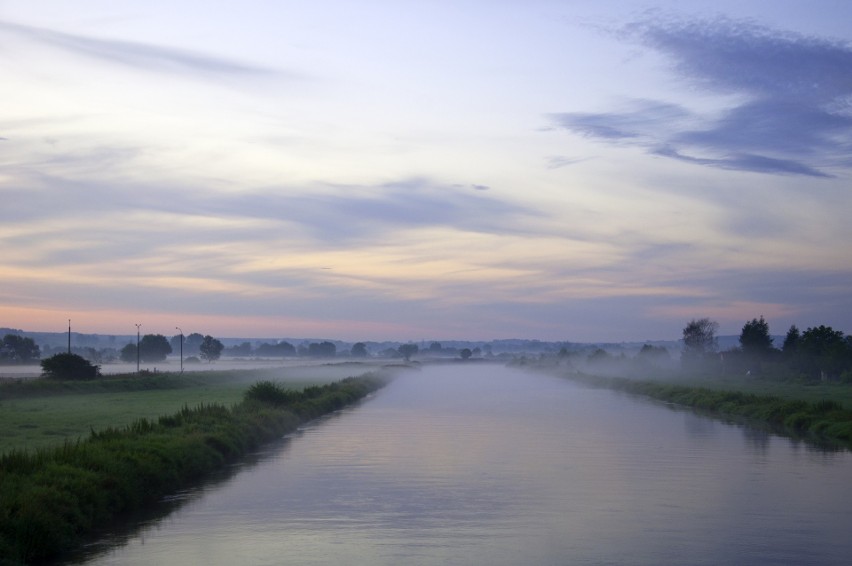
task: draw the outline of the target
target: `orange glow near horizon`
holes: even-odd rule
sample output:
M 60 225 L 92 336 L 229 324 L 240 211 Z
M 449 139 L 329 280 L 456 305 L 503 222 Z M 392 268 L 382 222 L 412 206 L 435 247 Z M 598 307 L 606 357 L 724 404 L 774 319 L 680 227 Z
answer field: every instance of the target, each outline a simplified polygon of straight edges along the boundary
M 159 334 L 170 336 L 177 334 L 176 327 L 182 328 L 185 334 L 196 332 L 224 338 L 269 338 L 284 337 L 325 338 L 352 341 L 376 340 L 403 340 L 397 337 L 420 332 L 402 324 L 345 320 L 322 321 L 283 317 L 202 315 L 153 312 L 105 310 L 97 311 L 68 310 L 60 312 L 55 310 L 23 307 L 1 307 L 0 312 L 0 326 L 32 332 L 65 332 L 71 319 L 72 332 L 85 334 L 130 335 L 136 333 L 135 323 L 139 322 L 143 334 Z M 127 321 L 126 325 L 117 323 L 118 319 Z

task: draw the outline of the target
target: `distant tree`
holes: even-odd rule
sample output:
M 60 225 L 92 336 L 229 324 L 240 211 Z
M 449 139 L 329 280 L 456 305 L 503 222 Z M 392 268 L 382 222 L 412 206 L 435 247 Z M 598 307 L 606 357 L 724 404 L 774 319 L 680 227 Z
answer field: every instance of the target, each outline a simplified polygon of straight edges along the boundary
M 196 355 L 200 353 L 200 347 L 204 340 L 204 336 L 202 334 L 195 332 L 197 333 L 192 333 L 186 336 L 184 342 L 184 355 Z
M 229 347 L 224 349 L 223 353 L 233 356 L 250 356 L 252 353 L 252 347 L 250 342 L 243 342 L 241 344 Z
M 768 324 L 762 315 L 759 319 L 755 318 L 748 322 L 743 326 L 739 340 L 743 353 L 758 359 L 764 359 L 773 349 L 773 340 L 770 335 Z
M 381 351 L 379 355 L 382 357 L 395 359 L 401 357 L 400 353 L 397 349 L 393 348 L 386 348 L 385 350 Z
M 637 354 L 637 358 L 653 363 L 667 362 L 671 359 L 669 351 L 664 346 L 656 346 L 649 344 L 644 344 Z
M 459 352 L 461 359 L 465 360 L 469 359 L 472 355 L 472 350 L 468 348 L 464 348 Z
M 206 360 L 209 362 L 214 361 L 219 359 L 224 348 L 222 342 L 209 335 L 205 335 L 199 349 L 201 358 Z
M 587 361 L 590 363 L 599 363 L 607 361 L 611 359 L 612 357 L 608 352 L 598 347 L 593 353 L 589 355 Z
M 324 341 L 319 343 L 311 343 L 308 347 L 308 355 L 312 357 L 328 358 L 336 356 L 336 347 L 334 343 L 328 341 Z
M 358 342 L 353 345 L 351 349 L 350 355 L 353 357 L 358 357 L 362 358 L 368 356 L 367 345 L 362 342 Z
M 430 353 L 440 353 L 442 349 L 442 346 L 440 342 L 434 341 L 430 344 L 429 349 Z
M 718 323 L 707 318 L 697 319 L 699 320 L 692 319 L 683 330 L 683 336 L 684 348 L 682 356 L 682 360 L 686 362 L 696 362 L 702 360 L 709 353 L 714 353 L 717 349 L 717 340 L 715 334 L 718 329 Z
M 263 343 L 258 346 L 255 351 L 255 354 L 260 357 L 280 357 L 295 356 L 297 352 L 296 348 L 291 344 L 285 341 L 283 341 L 275 344 Z
M 472 356 L 475 357 L 480 357 L 482 353 L 482 352 L 481 348 L 477 347 L 475 347 L 472 351 Z
M 801 337 L 800 330 L 794 325 L 791 326 L 786 335 L 782 347 L 782 351 L 786 358 L 795 354 L 798 349 Z
M 32 338 L 24 337 L 14 334 L 6 334 L 0 343 L 0 359 L 10 362 L 19 363 L 25 363 L 37 360 L 40 356 L 40 350 Z
M 140 360 L 146 362 L 156 362 L 165 360 L 167 355 L 172 353 L 172 349 L 166 337 L 160 334 L 147 334 L 142 337 L 139 346 Z
M 121 360 L 128 363 L 137 361 L 137 345 L 133 343 L 129 343 L 120 350 L 119 356 Z
M 405 361 L 409 361 L 412 356 L 418 353 L 419 349 L 418 344 L 408 343 L 399 346 L 398 350 L 400 354 L 401 354 Z
M 99 366 L 91 364 L 88 360 L 76 354 L 60 353 L 41 361 L 42 375 L 49 378 L 68 380 L 74 379 L 81 380 L 92 379 L 97 378 L 100 374 L 100 370 Z
M 799 350 L 805 358 L 808 370 L 814 375 L 818 374 L 824 378 L 828 378 L 838 375 L 843 369 L 849 365 L 852 354 L 850 350 L 850 344 L 844 337 L 844 333 L 822 325 L 818 327 L 809 328 L 802 333 L 800 341 Z

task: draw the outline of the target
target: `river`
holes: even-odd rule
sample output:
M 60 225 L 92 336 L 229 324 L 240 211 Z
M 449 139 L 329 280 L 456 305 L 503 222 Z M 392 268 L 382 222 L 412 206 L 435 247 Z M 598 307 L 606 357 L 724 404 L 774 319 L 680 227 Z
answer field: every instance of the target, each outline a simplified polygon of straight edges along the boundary
M 315 422 L 263 450 L 223 478 L 184 495 L 174 511 L 126 533 L 107 538 L 81 562 L 90 565 L 346 564 L 351 565 L 554 565 L 558 564 L 801 565 L 848 564 L 852 553 L 852 455 L 848 452 L 828 452 L 748 427 L 731 425 L 684 410 L 606 390 L 588 388 L 563 379 L 494 365 L 452 364 L 408 372 L 361 404 Z

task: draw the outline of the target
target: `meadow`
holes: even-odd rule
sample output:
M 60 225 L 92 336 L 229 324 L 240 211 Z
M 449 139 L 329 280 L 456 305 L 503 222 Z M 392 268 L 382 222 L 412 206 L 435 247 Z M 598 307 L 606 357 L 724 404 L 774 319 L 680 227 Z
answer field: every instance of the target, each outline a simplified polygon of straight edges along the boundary
M 93 381 L 57 381 L 42 379 L 0 379 L 0 454 L 13 450 L 33 450 L 55 446 L 86 437 L 93 431 L 126 426 L 140 419 L 151 419 L 176 413 L 186 406 L 193 407 L 201 404 L 230 406 L 241 401 L 245 390 L 257 381 L 272 380 L 293 389 L 334 382 L 350 376 L 362 374 L 377 368 L 377 364 L 359 363 L 328 364 L 242 370 L 216 370 L 181 373 L 153 373 L 108 375 Z

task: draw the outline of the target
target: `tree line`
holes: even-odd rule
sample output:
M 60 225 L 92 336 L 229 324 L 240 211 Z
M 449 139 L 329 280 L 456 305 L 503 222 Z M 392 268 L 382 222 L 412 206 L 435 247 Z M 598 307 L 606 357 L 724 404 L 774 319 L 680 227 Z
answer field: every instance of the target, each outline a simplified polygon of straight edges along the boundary
M 708 318 L 693 319 L 683 328 L 683 347 L 681 362 L 685 369 L 714 368 L 726 373 L 742 372 L 747 375 L 769 373 L 781 377 L 804 377 L 810 379 L 852 381 L 852 336 L 824 325 L 809 327 L 802 331 L 794 324 L 788 330 L 780 347 L 775 346 L 767 321 L 762 316 L 747 321 L 742 328 L 739 338 L 739 346 L 719 352 L 717 336 L 718 323 Z

